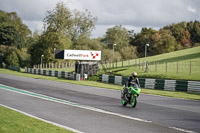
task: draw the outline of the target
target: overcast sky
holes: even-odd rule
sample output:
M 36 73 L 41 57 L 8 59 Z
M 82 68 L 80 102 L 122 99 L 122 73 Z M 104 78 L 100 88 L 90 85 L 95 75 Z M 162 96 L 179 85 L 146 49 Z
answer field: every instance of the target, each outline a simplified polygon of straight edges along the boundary
M 33 31 L 38 30 L 42 30 L 43 24 L 43 20 L 46 15 L 47 11 L 54 9 L 57 3 L 61 1 L 65 3 L 71 10 L 76 9 L 80 11 L 85 11 L 85 8 L 89 10 L 93 16 L 99 18 L 95 25 L 96 29 L 92 33 L 92 37 L 103 37 L 107 29 L 115 26 L 116 25 L 121 25 L 126 28 L 130 30 L 134 30 L 136 33 L 140 32 L 142 27 L 150 27 L 157 30 L 165 25 L 169 25 L 173 23 L 177 23 L 183 21 L 196 21 L 194 20 L 200 21 L 200 0 L 0 0 L 0 10 L 3 10 L 9 12 L 13 11 L 17 13 L 21 18 L 26 25 Z

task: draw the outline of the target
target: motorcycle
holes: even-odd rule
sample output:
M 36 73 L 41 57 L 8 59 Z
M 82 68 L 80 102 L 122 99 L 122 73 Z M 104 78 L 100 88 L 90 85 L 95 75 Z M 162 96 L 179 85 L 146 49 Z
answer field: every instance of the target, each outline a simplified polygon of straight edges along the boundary
M 121 102 L 123 106 L 126 106 L 127 104 L 131 104 L 132 107 L 135 108 L 137 104 L 137 98 L 139 95 L 141 91 L 141 89 L 135 84 L 132 85 L 128 87 L 128 91 L 124 96 L 124 92 L 125 86 L 123 86 L 123 91 L 121 91 Z

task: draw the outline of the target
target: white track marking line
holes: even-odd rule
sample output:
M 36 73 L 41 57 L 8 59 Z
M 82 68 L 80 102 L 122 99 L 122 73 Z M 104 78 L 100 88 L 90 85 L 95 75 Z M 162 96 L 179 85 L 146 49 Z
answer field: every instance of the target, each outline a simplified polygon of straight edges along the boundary
M 172 129 L 173 129 L 187 133 L 198 133 L 193 131 L 192 131 L 179 128 L 175 127 L 168 127 Z

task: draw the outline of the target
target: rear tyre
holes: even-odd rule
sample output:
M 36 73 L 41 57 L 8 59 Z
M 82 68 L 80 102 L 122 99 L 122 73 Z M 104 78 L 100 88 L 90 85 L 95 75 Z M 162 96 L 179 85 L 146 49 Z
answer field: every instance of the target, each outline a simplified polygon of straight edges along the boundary
M 132 97 L 131 104 L 132 107 L 135 108 L 137 103 L 137 97 L 133 95 Z

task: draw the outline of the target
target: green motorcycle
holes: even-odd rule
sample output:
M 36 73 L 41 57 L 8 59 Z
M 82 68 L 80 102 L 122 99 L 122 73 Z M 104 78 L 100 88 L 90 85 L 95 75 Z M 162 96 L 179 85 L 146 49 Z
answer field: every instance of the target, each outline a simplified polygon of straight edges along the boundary
M 126 106 L 127 104 L 131 104 L 132 107 L 135 108 L 137 103 L 137 98 L 139 95 L 141 91 L 141 89 L 137 86 L 139 85 L 134 84 L 128 87 L 128 92 L 124 94 L 125 85 L 123 88 L 123 91 L 121 91 L 121 101 L 123 106 Z

